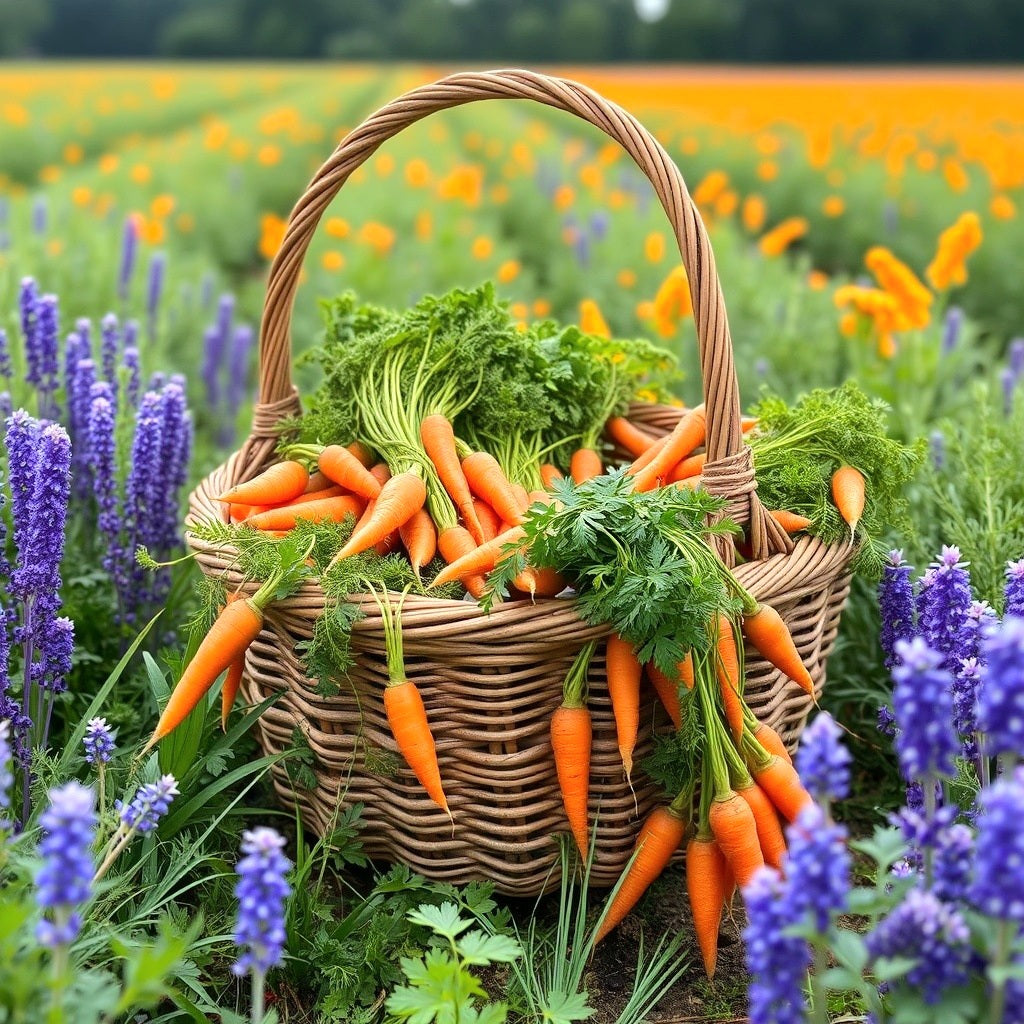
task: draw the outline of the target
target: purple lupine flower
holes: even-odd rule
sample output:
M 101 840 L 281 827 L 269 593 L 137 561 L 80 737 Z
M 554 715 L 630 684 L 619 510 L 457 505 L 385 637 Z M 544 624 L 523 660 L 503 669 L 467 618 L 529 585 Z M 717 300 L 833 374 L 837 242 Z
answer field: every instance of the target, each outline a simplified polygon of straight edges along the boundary
M 105 718 L 95 717 L 88 722 L 83 741 L 86 762 L 92 764 L 105 764 L 109 762 L 115 747 L 116 734 L 109 726 Z
M 877 729 L 883 735 L 889 737 L 895 737 L 897 731 L 896 726 L 896 720 L 892 711 L 886 704 L 878 708 L 877 719 Z
M 898 641 L 910 639 L 915 634 L 914 613 L 914 598 L 911 580 L 912 567 L 904 561 L 902 550 L 894 549 L 889 552 L 878 591 L 878 597 L 881 616 L 880 642 L 885 656 L 885 667 L 891 670 L 896 662 L 895 646 Z
M 946 458 L 946 444 L 944 432 L 937 429 L 932 431 L 929 437 L 929 452 L 933 468 L 940 471 L 945 466 Z
M 0 327 L 0 376 L 4 377 L 8 382 L 9 387 L 13 372 L 12 368 L 8 338 L 6 331 Z
M 968 612 L 973 600 L 970 581 L 966 563 L 961 562 L 960 550 L 955 546 L 943 546 L 940 559 L 931 565 L 922 578 L 917 604 L 919 632 L 930 647 L 943 655 L 943 667 L 954 671 L 963 655 L 963 649 L 967 640 L 964 630 Z
M 111 384 L 116 397 L 117 389 L 116 371 L 120 342 L 120 328 L 117 316 L 109 312 L 101 321 L 101 356 L 103 377 Z
M 169 551 L 178 544 L 178 490 L 187 478 L 187 468 L 191 442 L 185 394 L 182 385 L 172 379 L 161 393 L 162 417 L 160 459 L 162 474 L 159 492 L 156 496 L 158 523 L 160 533 L 158 546 L 161 551 Z
M 982 647 L 986 668 L 979 690 L 977 704 L 977 729 L 984 737 L 985 755 L 1010 754 L 1019 757 L 1024 755 L 1024 618 L 1009 615 L 1003 621 L 999 629 L 984 639 Z
M 132 319 L 127 321 L 124 326 L 124 336 L 123 341 L 125 349 L 138 347 L 138 343 L 139 325 L 137 320 Z
M 1009 346 L 1009 368 L 1018 380 L 1024 373 L 1024 338 L 1019 337 L 1012 340 Z
M 948 903 L 959 903 L 965 899 L 971 876 L 974 847 L 974 838 L 971 829 L 962 823 L 955 823 L 938 831 L 934 847 L 933 871 L 934 875 L 932 890 L 937 898 Z
M 38 849 L 44 863 L 36 875 L 37 903 L 41 908 L 52 912 L 53 920 L 44 919 L 38 925 L 37 938 L 40 943 L 51 948 L 72 942 L 81 928 L 81 919 L 77 908 L 90 896 L 94 867 L 91 851 L 97 818 L 94 807 L 95 793 L 74 780 L 62 787 L 49 790 L 49 806 L 39 819 L 45 834 Z
M 573 247 L 575 258 L 580 267 L 585 268 L 589 266 L 590 260 L 590 237 L 582 230 L 578 230 L 574 232 Z
M 103 563 L 106 570 L 114 572 L 116 585 L 122 590 L 124 582 L 119 562 L 121 555 L 120 541 L 122 523 L 117 494 L 115 432 L 116 426 L 112 391 L 108 381 L 95 382 L 92 388 L 88 422 L 88 462 L 99 513 L 97 525 L 108 546 L 109 554 Z
M 243 833 L 242 851 L 245 855 L 236 868 L 239 879 L 235 891 L 239 906 L 234 938 L 235 944 L 246 949 L 233 967 L 234 974 L 241 976 L 250 971 L 262 974 L 282 962 L 285 939 L 285 901 L 291 890 L 285 877 L 292 864 L 282 853 L 285 839 L 272 828 L 259 827 Z
M 592 213 L 590 219 L 590 229 L 593 236 L 597 241 L 601 241 L 607 233 L 610 221 L 607 211 L 600 209 Z
M 214 283 L 212 272 L 206 271 L 202 277 L 200 285 L 200 305 L 202 309 L 208 308 L 212 299 Z
M 1017 377 L 1009 367 L 1004 367 L 1000 372 L 1000 380 L 1002 392 L 1004 414 L 1009 417 L 1012 414 L 1017 383 Z
M 126 372 L 126 379 L 125 396 L 128 408 L 135 409 L 138 404 L 141 385 L 141 371 L 139 349 L 134 346 L 127 346 L 123 354 L 122 366 Z
M 221 363 L 223 351 L 222 347 L 224 339 L 215 326 L 210 326 L 204 332 L 202 376 L 205 388 L 207 404 L 213 408 L 218 407 L 221 399 L 220 380 Z
M 40 428 L 40 424 L 23 410 L 16 410 L 7 421 L 5 445 L 8 456 L 9 483 L 11 492 L 11 510 L 15 546 L 20 550 L 25 543 L 24 532 L 29 521 L 28 507 L 35 486 Z
M 787 898 L 798 921 L 809 915 L 817 933 L 825 932 L 833 916 L 846 910 L 850 886 L 851 859 L 846 846 L 846 829 L 842 826 L 829 822 L 822 807 L 814 803 L 804 807 L 787 830 L 788 850 L 786 865 L 788 894 Z
M 159 252 L 154 254 L 150 262 L 147 289 L 147 311 L 148 327 L 150 338 L 154 334 L 156 321 L 163 289 L 166 266 L 166 255 Z
M 916 637 L 909 641 L 897 641 L 895 652 L 901 662 L 892 670 L 895 683 L 893 702 L 898 731 L 895 744 L 902 772 L 908 781 L 952 773 L 955 757 L 960 747 L 952 725 L 953 701 L 951 674 L 942 667 L 943 655 L 931 649 L 922 637 Z
M 67 690 L 66 678 L 71 671 L 74 643 L 74 624 L 68 617 L 52 617 L 47 623 L 41 641 L 40 686 L 57 694 Z
M 251 355 L 255 342 L 255 333 L 249 325 L 238 325 L 232 335 L 228 363 L 228 374 L 226 403 L 229 412 L 233 415 L 237 413 L 244 399 Z
M 75 331 L 81 339 L 83 351 L 80 358 L 91 358 L 92 354 L 92 324 L 88 317 L 79 317 L 75 323 Z
M 749 991 L 749 1019 L 752 1024 L 802 1024 L 806 1010 L 803 989 L 806 972 L 811 960 L 808 944 L 800 938 L 787 934 L 787 929 L 797 923 L 789 904 L 786 884 L 775 870 L 765 867 L 757 870 L 743 892 L 748 922 L 743 934 L 746 952 L 746 965 L 750 976 Z
M 964 757 L 972 761 L 978 755 L 976 735 L 977 731 L 976 714 L 977 695 L 982 677 L 982 669 L 976 657 L 963 659 L 959 670 L 954 677 L 953 688 L 953 720 L 955 729 L 962 739 Z
M 76 365 L 67 390 L 69 431 L 72 441 L 72 462 L 75 490 L 78 495 L 88 494 L 91 486 L 88 468 L 88 420 L 92 386 L 96 379 L 95 365 L 92 359 L 82 358 Z
M 1004 615 L 1011 617 L 1024 617 L 1024 558 L 1016 561 L 1009 561 L 1005 569 L 1006 581 L 1004 593 Z
M 155 550 L 160 547 L 162 536 L 161 524 L 158 518 L 163 498 L 164 477 L 166 469 L 161 463 L 163 419 L 162 395 L 148 390 L 142 397 L 137 414 L 132 446 L 130 467 L 125 487 L 124 516 L 128 539 L 125 550 L 130 560 L 139 544 Z M 150 599 L 144 571 L 133 562 L 125 569 L 126 576 L 124 608 L 126 622 L 134 621 L 137 605 Z
M 41 356 L 38 340 L 39 293 L 34 278 L 26 277 L 21 280 L 19 295 L 20 324 L 24 342 L 27 369 L 26 382 L 38 386 L 42 379 L 41 364 Z
M 13 751 L 11 739 L 11 723 L 6 720 L 0 720 L 0 832 L 2 832 L 5 826 L 4 818 L 11 807 L 11 789 L 14 781 L 11 766 Z
M 841 729 L 829 713 L 821 712 L 804 732 L 796 756 L 796 767 L 803 785 L 817 802 L 843 799 L 849 795 L 851 756 L 841 742 Z
M 131 281 L 134 270 L 138 245 L 138 228 L 135 215 L 129 215 L 125 220 L 122 239 L 121 259 L 119 267 L 117 291 L 119 299 L 123 302 L 127 300 Z
M 964 320 L 963 310 L 957 306 L 950 306 L 945 314 L 941 350 L 943 355 L 949 355 L 956 348 Z
M 66 393 L 70 393 L 75 370 L 80 360 L 89 358 L 90 354 L 85 348 L 81 334 L 76 330 L 71 332 L 66 336 L 64 350 L 64 384 Z M 73 403 L 69 402 L 69 410 L 73 412 L 74 408 Z
M 947 989 L 964 984 L 967 980 L 971 949 L 969 927 L 955 907 L 945 904 L 932 892 L 915 888 L 877 925 L 867 939 L 867 949 L 873 960 L 882 957 L 906 957 L 917 961 L 906 976 L 906 982 L 918 990 L 926 1003 L 932 1005 L 938 1003 Z
M 132 799 L 127 805 L 118 800 L 115 806 L 119 813 L 123 831 L 149 832 L 155 829 L 160 820 L 166 813 L 174 797 L 178 795 L 177 781 L 173 775 L 167 773 L 156 782 L 141 785 Z
M 167 382 L 167 375 L 160 371 L 156 371 L 151 376 L 147 386 L 147 390 L 157 392 L 161 391 Z
M 45 235 L 48 225 L 48 205 L 45 197 L 40 195 L 34 198 L 31 213 L 31 221 L 33 232 L 38 235 Z
M 1024 830 L 1020 827 L 1024 816 L 1024 772 L 1018 768 L 1013 774 L 999 779 L 979 793 L 978 833 L 975 848 L 975 874 L 968 896 L 976 910 L 997 919 L 1024 924 L 1024 891 L 1019 883 L 1024 871 Z
M 38 305 L 37 337 L 40 381 L 37 386 L 40 393 L 44 397 L 47 411 L 53 419 L 59 412 L 53 397 L 58 385 L 59 371 L 59 305 L 57 297 L 51 294 L 47 294 L 40 297 Z

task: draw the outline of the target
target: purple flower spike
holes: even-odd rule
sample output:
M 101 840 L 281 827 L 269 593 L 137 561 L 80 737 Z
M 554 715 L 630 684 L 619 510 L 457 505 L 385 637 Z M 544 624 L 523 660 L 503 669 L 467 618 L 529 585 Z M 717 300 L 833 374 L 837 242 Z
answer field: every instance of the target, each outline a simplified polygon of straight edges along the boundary
M 1003 397 L 1003 401 L 1004 415 L 1009 416 L 1012 414 L 1017 383 L 1017 377 L 1010 368 L 1004 367 L 1000 373 L 1000 379 Z
M 162 253 L 155 253 L 150 263 L 147 290 L 147 314 L 150 338 L 154 334 L 156 321 L 163 289 L 166 266 L 166 256 Z
M 917 604 L 919 631 L 929 646 L 943 655 L 943 666 L 954 672 L 965 655 L 964 647 L 969 642 L 965 632 L 966 619 L 973 600 L 967 565 L 962 562 L 959 547 L 944 546 L 939 560 L 931 565 L 922 578 Z
M 26 382 L 38 386 L 42 381 L 41 358 L 38 339 L 39 295 L 35 280 L 29 276 L 21 280 L 19 295 L 19 308 L 21 332 L 23 336 L 27 367 Z
M 785 933 L 796 921 L 790 908 L 785 884 L 777 872 L 765 866 L 757 870 L 743 892 L 748 922 L 743 934 L 746 950 L 746 966 L 751 978 L 749 988 L 749 1019 L 752 1024 L 803 1024 L 806 1009 L 803 990 L 806 972 L 811 960 L 808 945 L 803 939 Z
M 867 939 L 868 951 L 873 959 L 884 957 L 907 957 L 917 961 L 906 977 L 906 981 L 921 992 L 922 997 L 930 1006 L 939 1003 L 946 989 L 966 983 L 971 952 L 969 927 L 955 908 L 944 903 L 933 893 L 919 889 L 912 889 L 900 904 L 883 919 Z
M 249 325 L 239 325 L 234 331 L 232 336 L 228 364 L 227 406 L 233 417 L 238 411 L 244 399 L 252 351 L 255 344 L 255 333 Z
M 896 549 L 889 552 L 878 594 L 881 617 L 880 641 L 885 657 L 886 668 L 891 669 L 896 663 L 895 645 L 898 641 L 910 639 L 915 634 L 914 613 L 914 598 L 911 580 L 912 567 L 905 563 L 902 550 Z
M 796 767 L 804 786 L 818 802 L 843 799 L 849 795 L 851 756 L 841 742 L 842 731 L 830 714 L 822 711 L 804 732 L 797 752 Z
M 102 371 L 104 379 L 111 383 L 116 395 L 117 386 L 116 371 L 120 341 L 120 329 L 118 319 L 116 315 L 108 313 L 101 322 L 101 349 Z
M 48 414 L 54 419 L 59 411 L 52 396 L 57 388 L 60 369 L 59 364 L 59 315 L 58 300 L 55 295 L 47 294 L 39 298 L 37 329 L 36 335 L 39 359 L 38 366 L 40 380 L 37 386 Z
M 899 641 L 896 645 L 896 654 L 902 663 L 893 670 L 895 684 L 893 700 L 898 732 L 895 743 L 901 769 L 908 781 L 952 773 L 955 757 L 961 748 L 952 725 L 953 710 L 952 675 L 942 667 L 943 658 L 940 653 L 931 649 L 922 637 L 916 637 L 910 641 Z
M 127 380 L 126 385 L 125 396 L 129 409 L 137 409 L 141 385 L 141 371 L 139 349 L 134 346 L 127 346 L 124 351 L 122 365 L 126 371 Z
M 291 890 L 285 876 L 292 865 L 282 852 L 285 839 L 270 827 L 260 827 L 243 833 L 242 852 L 244 856 L 236 868 L 239 879 L 235 891 L 239 906 L 234 938 L 235 943 L 245 950 L 232 969 L 240 977 L 250 970 L 262 974 L 282 962 L 285 939 L 285 901 Z
M 30 519 L 29 506 L 35 485 L 39 454 L 38 448 L 40 431 L 40 423 L 23 410 L 16 410 L 8 420 L 5 438 L 5 445 L 8 456 L 8 469 L 11 494 L 11 510 L 15 546 L 20 550 L 25 546 L 25 533 Z
M 68 617 L 50 618 L 41 641 L 40 686 L 55 693 L 61 693 L 67 690 L 66 678 L 71 670 L 74 643 L 74 624 Z
M 984 640 L 982 648 L 987 667 L 978 693 L 977 710 L 977 728 L 984 736 L 986 755 L 1010 754 L 1019 757 L 1024 756 L 1024 618 L 1009 616 L 1003 620 L 1000 628 Z
M 1019 768 L 1013 775 L 1002 778 L 981 792 L 974 880 L 969 893 L 972 905 L 984 915 L 1024 925 L 1024 893 L 1019 882 L 1024 870 L 1024 830 L 1020 827 L 1024 816 L 1024 775 Z
M 957 306 L 950 306 L 947 311 L 944 322 L 942 345 L 942 353 L 947 356 L 956 348 L 963 324 L 963 310 Z
M 146 833 L 155 829 L 160 820 L 166 813 L 173 798 L 179 794 L 175 777 L 168 773 L 156 782 L 142 785 L 128 805 L 123 805 L 119 800 L 116 805 L 122 824 L 122 828 L 126 831 L 134 830 L 140 833 Z
M 123 302 L 127 300 L 136 260 L 138 244 L 138 229 L 134 215 L 130 215 L 125 221 L 122 239 L 122 247 L 118 278 L 118 297 Z
M 44 196 L 37 196 L 33 202 L 31 214 L 31 220 L 33 232 L 38 235 L 44 235 L 47 231 L 49 215 L 48 206 L 47 202 Z
M 789 850 L 786 860 L 788 898 L 798 921 L 809 915 L 815 929 L 819 933 L 826 931 L 833 916 L 846 910 L 850 886 L 851 861 L 846 845 L 846 828 L 829 822 L 820 806 L 811 803 L 803 809 L 787 830 Z
M 956 903 L 965 900 L 973 866 L 974 837 L 970 828 L 963 824 L 957 823 L 940 830 L 934 848 L 934 878 L 933 891 L 938 898 L 949 903 Z
M 115 748 L 116 735 L 104 718 L 98 717 L 91 719 L 88 723 L 83 741 L 86 762 L 92 764 L 105 764 L 109 762 Z
M 1005 571 L 1006 577 L 1004 614 L 1007 616 L 1024 617 L 1024 557 L 1023 559 L 1008 562 Z
M 92 389 L 88 423 L 88 460 L 99 512 L 98 525 L 111 551 L 111 556 L 116 555 L 122 524 L 118 506 L 116 471 L 115 432 L 115 418 L 112 390 L 105 380 L 94 384 Z
M 12 370 L 8 337 L 6 331 L 0 328 L 0 377 L 7 379 L 7 387 L 9 389 L 13 371 Z
M 94 870 L 91 850 L 96 822 L 94 791 L 74 781 L 49 792 L 49 806 L 39 819 L 45 834 L 38 847 L 43 863 L 36 877 L 38 906 L 52 912 L 53 920 L 45 919 L 38 926 L 37 937 L 41 944 L 51 948 L 72 942 L 82 926 L 78 908 L 89 898 Z
M 11 769 L 11 764 L 13 753 L 11 738 L 11 723 L 6 720 L 0 720 L 0 833 L 5 827 L 4 819 L 11 806 L 11 790 L 13 783 L 13 775 Z
M 944 468 L 946 460 L 946 443 L 944 433 L 940 430 L 933 430 L 929 437 L 929 452 L 933 468 L 939 470 Z

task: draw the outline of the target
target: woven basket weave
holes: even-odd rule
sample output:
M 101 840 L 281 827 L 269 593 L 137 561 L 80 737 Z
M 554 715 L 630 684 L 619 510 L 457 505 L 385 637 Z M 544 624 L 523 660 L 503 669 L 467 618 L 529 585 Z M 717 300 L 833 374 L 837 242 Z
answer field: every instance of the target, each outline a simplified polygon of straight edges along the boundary
M 407 671 L 424 700 L 455 825 L 435 806 L 395 751 L 381 698 L 387 676 L 381 615 L 370 598 L 357 599 L 366 615 L 353 629 L 354 668 L 337 697 L 318 696 L 295 651 L 325 607 L 320 586 L 309 582 L 298 594 L 268 608 L 263 631 L 248 653 L 242 696 L 251 704 L 283 691 L 258 724 L 261 742 L 268 754 L 291 746 L 298 727 L 315 755 L 316 788 L 298 790 L 281 764 L 273 768 L 275 789 L 284 805 L 300 807 L 305 824 L 321 834 L 329 830 L 341 804 L 363 803 L 362 843 L 371 856 L 403 861 L 429 878 L 458 883 L 489 877 L 501 892 L 525 897 L 557 883 L 557 848 L 551 836 L 567 829 L 548 738 L 549 716 L 560 703 L 563 678 L 582 645 L 608 632 L 581 622 L 570 599 L 507 602 L 485 617 L 472 602 L 409 597 L 402 618 Z M 783 615 L 819 692 L 849 586 L 849 549 L 802 537 L 794 543 L 766 513 L 757 497 L 750 451 L 742 439 L 739 396 L 724 302 L 708 238 L 678 170 L 656 140 L 630 115 L 580 84 L 519 70 L 457 74 L 414 90 L 384 106 L 346 137 L 315 176 L 292 212 L 280 250 L 272 265 L 260 333 L 260 390 L 249 440 L 190 495 L 189 522 L 225 516 L 224 507 L 213 498 L 274 462 L 279 420 L 301 409 L 291 378 L 290 320 L 303 257 L 323 212 L 350 175 L 390 137 L 432 112 L 481 99 L 530 99 L 576 114 L 621 144 L 652 183 L 670 220 L 688 274 L 699 341 L 707 424 L 705 489 L 728 500 L 724 513 L 744 525 L 754 558 L 736 567 L 736 576 L 757 598 L 771 603 Z M 628 859 L 640 820 L 663 795 L 638 771 L 633 794 L 624 781 L 604 678 L 602 644 L 589 672 L 594 734 L 591 780 L 591 820 L 598 819 L 593 884 L 611 885 Z M 746 698 L 755 714 L 795 746 L 811 699 L 748 648 Z M 189 537 L 203 571 L 234 587 L 241 583 L 232 552 Z M 650 752 L 653 733 L 667 725 L 651 694 L 644 693 L 636 763 Z M 654 434 L 666 433 L 678 421 L 679 409 L 636 405 L 630 415 Z M 736 560 L 731 538 L 716 538 L 719 554 L 730 567 Z

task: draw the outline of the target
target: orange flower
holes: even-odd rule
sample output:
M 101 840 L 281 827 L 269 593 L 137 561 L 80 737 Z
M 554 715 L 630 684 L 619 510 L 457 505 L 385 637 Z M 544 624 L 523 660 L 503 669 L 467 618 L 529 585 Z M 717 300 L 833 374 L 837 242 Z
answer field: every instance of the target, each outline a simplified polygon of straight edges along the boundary
M 855 313 L 846 313 L 839 322 L 842 333 L 849 335 L 856 329 L 856 313 L 872 322 L 872 331 L 876 335 L 879 354 L 888 359 L 896 353 L 896 344 L 893 335 L 903 321 L 898 301 L 894 296 L 882 290 L 856 285 L 846 285 L 837 289 L 833 297 L 835 305 L 841 309 L 852 305 Z
M 720 170 L 713 170 L 707 174 L 694 191 L 692 197 L 694 202 L 699 206 L 710 206 L 728 186 L 729 178 L 727 174 Z
M 496 204 L 502 204 L 508 201 L 510 193 L 508 186 L 503 183 L 498 183 L 491 187 L 489 195 L 490 201 Z
M 645 256 L 648 261 L 652 263 L 656 263 L 661 262 L 665 254 L 665 240 L 662 233 L 655 231 L 648 234 L 645 239 L 644 248 Z
M 430 169 L 425 160 L 421 158 L 414 158 L 406 164 L 404 173 L 406 182 L 410 187 L 417 188 L 422 188 L 429 185 L 431 177 Z
M 996 194 L 990 202 L 989 209 L 993 217 L 1003 220 L 1008 220 L 1013 219 L 1016 215 L 1016 206 L 1012 199 L 1004 194 Z
M 119 158 L 116 154 L 108 153 L 101 156 L 98 162 L 98 166 L 101 173 L 105 174 L 109 174 L 116 170 L 119 164 Z
M 272 213 L 266 213 L 261 218 L 261 235 L 259 243 L 259 252 L 265 260 L 272 260 L 276 255 L 283 240 L 286 226 L 285 220 Z
M 161 221 L 153 219 L 144 218 L 140 218 L 139 225 L 139 237 L 142 242 L 152 245 L 159 245 L 164 242 L 166 234 L 165 226 Z
M 152 171 L 148 164 L 140 163 L 133 166 L 130 173 L 132 181 L 138 184 L 146 184 L 152 179 Z
M 331 217 L 326 221 L 325 230 L 328 236 L 333 238 L 342 239 L 348 237 L 351 231 L 349 223 L 341 217 Z
M 720 193 L 713 205 L 715 215 L 720 218 L 726 218 L 731 216 L 735 211 L 739 202 L 739 197 L 737 193 L 731 189 L 727 189 Z
M 493 243 L 491 239 L 485 236 L 480 236 L 473 240 L 471 248 L 471 253 L 474 259 L 481 260 L 487 259 L 491 254 L 493 250 Z
M 282 154 L 279 146 L 272 144 L 265 144 L 260 147 L 257 152 L 257 162 L 263 166 L 272 166 L 278 164 Z
M 52 165 L 48 165 L 41 168 L 39 174 L 39 178 L 42 183 L 51 184 L 59 180 L 61 172 L 59 167 Z
M 71 142 L 66 144 L 63 150 L 63 157 L 65 162 L 69 164 L 76 164 L 82 161 L 84 153 L 83 147 L 78 142 Z
M 545 299 L 536 299 L 532 305 L 532 312 L 537 317 L 544 317 L 550 314 L 551 310 L 551 303 Z
M 746 197 L 742 206 L 741 217 L 745 230 L 751 233 L 757 233 L 762 229 L 766 218 L 766 203 L 760 195 L 753 194 Z
M 898 306 L 898 316 L 893 328 L 899 330 L 925 327 L 930 319 L 930 306 L 934 297 L 908 266 L 899 260 L 886 247 L 874 246 L 865 255 L 865 264 L 873 273 L 881 288 L 895 299 Z
M 477 165 L 464 164 L 456 167 L 444 178 L 439 182 L 438 193 L 441 199 L 459 199 L 471 206 L 477 206 L 481 202 L 483 183 L 483 169 Z
M 378 222 L 370 221 L 363 225 L 359 232 L 359 240 L 373 248 L 378 256 L 385 256 L 393 246 L 396 236 L 394 230 Z
M 377 157 L 374 165 L 377 175 L 382 178 L 390 176 L 394 172 L 395 162 L 394 157 L 388 153 L 384 153 Z
M 758 165 L 757 170 L 757 174 L 760 179 L 764 181 L 771 181 L 778 177 L 778 166 L 773 160 L 763 160 Z
M 612 337 L 610 329 L 595 301 L 591 299 L 583 299 L 579 305 L 580 321 L 580 328 L 583 333 L 606 338 Z
M 943 161 L 943 173 L 947 183 L 952 190 L 956 192 L 962 192 L 966 190 L 969 184 L 969 179 L 963 165 L 958 161 L 952 158 L 948 158 Z
M 790 217 L 781 222 L 761 237 L 759 241 L 759 247 L 762 253 L 768 256 L 776 256 L 782 254 L 792 243 L 806 234 L 809 228 L 808 221 L 802 217 Z
M 522 302 L 513 302 L 510 307 L 510 312 L 518 321 L 524 321 L 529 312 L 526 304 Z
M 632 269 L 624 268 L 618 272 L 616 279 L 618 284 L 624 288 L 633 288 L 637 282 L 637 275 Z
M 92 196 L 92 191 L 88 187 L 82 186 L 77 186 L 72 191 L 72 200 L 75 205 L 80 206 L 86 206 L 91 202 Z
M 429 241 L 432 236 L 433 221 L 431 211 L 424 210 L 417 213 L 415 221 L 414 229 L 417 239 L 424 241 Z
M 813 268 L 808 274 L 807 283 L 812 290 L 823 290 L 828 286 L 830 279 L 828 275 L 822 271 Z
M 343 254 L 335 250 L 329 250 L 324 252 L 321 258 L 321 263 L 324 269 L 330 271 L 337 271 L 342 269 L 346 263 Z
M 652 304 L 652 315 L 657 330 L 662 337 L 668 337 L 675 333 L 681 320 L 692 314 L 692 302 L 685 268 L 681 265 L 673 268 L 659 287 Z
M 520 265 L 518 261 L 511 259 L 503 262 L 498 268 L 496 274 L 497 280 L 501 283 L 508 283 L 514 280 L 518 275 L 520 271 Z
M 983 237 L 979 218 L 975 212 L 964 212 L 952 226 L 944 230 L 940 235 L 936 254 L 926 270 L 926 276 L 936 290 L 943 291 L 954 285 L 962 285 L 967 281 L 966 261 L 968 257 L 981 243 Z
M 151 214 L 156 218 L 164 218 L 170 215 L 175 206 L 175 201 L 174 197 L 168 194 L 162 194 L 155 197 L 152 201 L 150 206 Z
M 563 210 L 571 206 L 575 199 L 575 193 L 572 187 L 568 185 L 561 185 L 556 189 L 553 199 L 556 210 Z
M 822 204 L 822 210 L 825 216 L 832 218 L 840 217 L 845 211 L 845 201 L 841 196 L 833 194 L 826 197 Z

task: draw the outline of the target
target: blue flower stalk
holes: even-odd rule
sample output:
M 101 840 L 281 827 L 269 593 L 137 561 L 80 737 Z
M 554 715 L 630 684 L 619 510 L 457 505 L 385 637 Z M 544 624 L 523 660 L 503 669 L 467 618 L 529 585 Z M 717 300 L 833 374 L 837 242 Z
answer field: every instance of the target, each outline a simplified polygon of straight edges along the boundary
M 842 731 L 830 714 L 822 711 L 804 731 L 796 757 L 796 768 L 802 782 L 815 801 L 827 811 L 832 801 L 844 799 L 849 795 L 851 755 L 840 742 Z
M 243 833 L 242 857 L 235 869 L 239 877 L 235 890 L 239 905 L 234 937 L 235 942 L 243 951 L 232 970 L 239 978 L 249 972 L 252 978 L 252 1022 L 261 1024 L 264 1016 L 264 984 L 267 971 L 282 962 L 285 939 L 285 902 L 292 890 L 285 877 L 292 865 L 283 853 L 285 839 L 272 828 L 260 827 Z
M 11 729 L 10 722 L 6 720 L 0 720 L 0 838 L 9 823 L 8 819 L 11 806 L 11 792 L 14 780 L 11 768 L 13 753 L 11 742 Z
M 1004 595 L 1005 602 L 1004 611 L 1004 616 L 1024 617 L 1024 558 L 1008 562 L 1005 570 L 1006 580 Z
M 911 579 L 912 567 L 904 561 L 902 550 L 894 549 L 889 552 L 878 591 L 881 620 L 880 642 L 885 656 L 885 667 L 891 670 L 896 663 L 895 645 L 898 641 L 911 639 L 915 634 L 915 604 Z
M 918 631 L 931 648 L 943 655 L 943 667 L 954 672 L 966 654 L 969 641 L 967 622 L 973 599 L 967 564 L 962 562 L 959 547 L 943 546 L 940 558 L 930 566 L 923 576 L 917 602 Z
M 94 766 L 97 774 L 99 793 L 99 805 L 101 819 L 105 813 L 105 769 L 112 756 L 115 746 L 116 735 L 103 717 L 95 717 L 88 722 L 83 740 L 86 762 Z
M 1024 756 L 1024 618 L 1007 616 L 1000 627 L 982 642 L 982 651 L 986 664 L 986 669 L 978 690 L 977 711 L 977 727 L 983 738 L 983 754 L 988 757 L 996 756 L 1012 763 Z
M 104 859 L 96 873 L 95 880 L 101 879 L 136 835 L 153 831 L 167 812 L 172 801 L 179 793 L 175 776 L 167 773 L 156 782 L 142 785 L 128 803 L 116 801 L 115 806 L 120 816 L 120 825 L 108 843 Z

